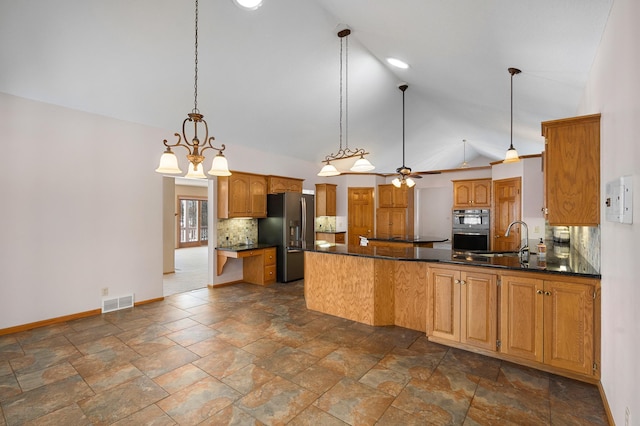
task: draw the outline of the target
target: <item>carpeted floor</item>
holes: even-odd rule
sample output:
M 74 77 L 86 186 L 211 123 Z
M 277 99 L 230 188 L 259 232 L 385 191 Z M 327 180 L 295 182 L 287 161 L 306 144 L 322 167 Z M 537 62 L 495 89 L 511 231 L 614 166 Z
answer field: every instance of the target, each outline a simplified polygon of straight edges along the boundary
M 207 246 L 183 248 L 175 249 L 175 273 L 171 274 L 166 274 L 163 278 L 164 296 L 169 296 L 174 294 L 181 293 L 203 288 L 207 286 L 208 274 L 207 262 L 208 250 Z

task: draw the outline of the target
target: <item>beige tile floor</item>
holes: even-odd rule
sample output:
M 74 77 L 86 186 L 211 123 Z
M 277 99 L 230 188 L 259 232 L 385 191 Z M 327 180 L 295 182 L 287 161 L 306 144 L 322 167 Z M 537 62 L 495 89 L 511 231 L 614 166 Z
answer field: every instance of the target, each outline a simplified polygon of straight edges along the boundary
M 604 408 L 595 386 L 428 342 L 422 333 L 397 327 L 372 327 L 306 310 L 302 281 L 266 287 L 244 284 L 214 289 L 205 288 L 168 296 L 161 302 L 0 337 L 0 425 L 272 425 L 607 425 Z

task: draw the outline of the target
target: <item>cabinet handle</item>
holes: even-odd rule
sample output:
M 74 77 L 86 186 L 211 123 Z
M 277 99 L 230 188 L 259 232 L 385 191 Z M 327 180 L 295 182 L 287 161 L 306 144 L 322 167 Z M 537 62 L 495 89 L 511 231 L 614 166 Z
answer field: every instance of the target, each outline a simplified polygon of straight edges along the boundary
M 460 280 L 456 279 L 454 281 L 455 284 L 460 284 Z
M 501 235 L 497 234 L 493 237 L 497 239 L 501 237 L 499 236 Z
M 466 281 L 464 280 L 462 280 L 460 281 L 461 285 L 465 285 L 466 283 Z
M 543 293 L 547 296 L 551 296 L 551 292 L 547 291 L 546 291 Z
M 545 293 L 541 290 L 537 290 L 536 293 L 538 294 L 542 294 Z

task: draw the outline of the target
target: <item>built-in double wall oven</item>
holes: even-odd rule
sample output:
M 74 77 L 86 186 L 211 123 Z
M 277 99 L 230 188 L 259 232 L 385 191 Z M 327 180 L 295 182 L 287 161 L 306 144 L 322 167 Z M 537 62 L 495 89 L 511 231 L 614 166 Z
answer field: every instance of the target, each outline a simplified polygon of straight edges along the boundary
M 452 249 L 456 251 L 483 250 L 489 250 L 490 242 L 489 238 L 490 226 L 490 209 L 470 209 L 468 210 L 453 210 L 452 221 Z

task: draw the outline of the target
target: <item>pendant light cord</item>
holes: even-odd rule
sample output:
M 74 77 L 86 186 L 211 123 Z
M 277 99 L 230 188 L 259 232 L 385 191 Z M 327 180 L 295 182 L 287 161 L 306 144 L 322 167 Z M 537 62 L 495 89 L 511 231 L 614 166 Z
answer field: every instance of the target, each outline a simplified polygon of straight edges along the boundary
M 198 88 L 198 0 L 195 0 L 195 42 L 194 47 L 195 51 L 194 74 L 194 107 L 192 111 L 194 113 L 200 113 L 197 106 Z
M 511 94 L 510 93 L 511 101 L 511 107 L 510 105 L 511 110 L 511 114 L 510 133 L 510 148 L 508 149 L 514 149 L 513 146 L 513 77 L 514 73 L 510 68 L 511 80 L 511 86 L 510 90 Z
M 405 90 L 402 90 L 402 147 L 403 145 L 402 154 L 402 168 L 405 168 L 405 92 L 406 88 Z

